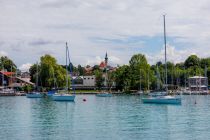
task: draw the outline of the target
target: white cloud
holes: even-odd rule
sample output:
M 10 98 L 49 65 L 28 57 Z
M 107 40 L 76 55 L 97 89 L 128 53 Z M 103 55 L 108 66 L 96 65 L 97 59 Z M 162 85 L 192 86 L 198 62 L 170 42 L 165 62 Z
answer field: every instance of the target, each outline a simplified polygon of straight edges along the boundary
M 189 51 L 183 50 L 176 50 L 176 48 L 175 47 L 168 44 L 167 45 L 167 61 L 169 61 L 175 63 L 184 62 L 188 56 L 190 56 L 191 55 L 196 53 L 192 53 L 194 52 L 187 50 Z M 165 48 L 163 47 L 161 51 L 159 51 L 161 52 L 155 55 L 147 55 L 148 60 L 151 64 L 155 64 L 156 62 L 160 61 L 164 63 L 165 61 Z
M 29 71 L 29 68 L 33 65 L 30 63 L 25 63 L 27 64 L 23 64 L 18 68 L 22 71 Z
M 0 56 L 8 56 L 8 53 L 4 51 L 0 51 Z
M 123 40 L 127 37 L 138 36 L 148 37 L 161 36 L 163 31 L 162 14 L 166 13 L 167 36 L 174 39 L 175 43 L 179 43 L 183 44 L 182 48 L 176 49 L 176 45 L 169 43 L 174 46 L 171 48 L 169 59 L 171 58 L 176 62 L 183 60 L 185 56 L 191 53 L 195 53 L 202 57 L 210 56 L 210 51 L 206 51 L 210 46 L 209 37 L 210 39 L 210 1 L 204 0 L 196 1 L 198 0 L 114 0 L 84 0 L 86 1 L 78 0 L 49 0 L 45 1 L 39 0 L 35 1 L 21 0 L 18 1 L 9 0 L 5 1 L 1 1 L 0 8 L 0 39 L 5 43 L 0 43 L 0 50 L 8 53 L 8 56 L 12 58 L 18 66 L 28 62 L 33 63 L 37 61 L 41 55 L 48 53 L 53 55 L 57 58 L 59 63 L 65 64 L 65 42 L 69 41 L 71 59 L 74 64 L 80 64 L 84 65 L 88 63 L 93 64 L 97 63 L 103 59 L 96 56 L 103 56 L 107 50 L 114 56 L 120 59 L 113 58 L 114 63 L 127 63 L 133 53 L 139 53 L 131 49 L 134 45 L 142 49 L 142 44 L 129 43 L 127 44 L 116 45 L 116 40 L 109 42 L 97 42 L 94 38 L 98 37 Z M 157 57 L 158 60 L 160 56 L 153 51 L 147 52 L 147 46 L 145 48 L 142 53 L 147 53 L 147 56 Z M 111 64 L 111 55 L 110 62 Z

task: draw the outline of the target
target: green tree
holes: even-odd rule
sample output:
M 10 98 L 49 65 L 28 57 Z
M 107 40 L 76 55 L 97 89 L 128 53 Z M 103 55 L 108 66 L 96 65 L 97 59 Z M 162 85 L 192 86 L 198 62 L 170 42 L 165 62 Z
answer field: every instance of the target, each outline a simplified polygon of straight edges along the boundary
M 62 66 L 57 64 L 57 62 L 55 58 L 49 55 L 45 55 L 40 58 L 40 64 L 38 64 L 38 69 L 39 85 L 40 86 L 48 88 L 51 88 L 55 86 L 62 87 L 64 87 L 66 82 L 65 82 L 67 77 L 66 76 L 66 71 Z M 36 81 L 37 65 L 37 64 L 35 64 L 31 66 L 29 70 L 31 77 L 31 81 L 34 82 Z M 70 78 L 68 76 L 68 78 L 70 82 Z M 54 85 L 54 84 L 56 80 L 56 85 Z
M 142 89 L 147 90 L 148 90 L 153 82 L 154 82 L 155 78 L 153 74 L 153 71 L 150 70 L 150 66 L 147 62 L 147 60 L 145 56 L 141 54 L 136 54 L 132 56 L 129 62 L 130 66 L 131 76 L 130 74 L 131 88 L 133 90 L 138 90 L 140 85 L 140 78 L 141 80 Z
M 130 68 L 128 65 L 122 65 L 124 66 L 120 66 L 114 73 L 114 76 L 116 85 L 116 89 L 118 90 L 122 90 L 120 91 L 124 90 L 125 92 L 129 92 L 129 91 L 131 87 L 131 83 L 130 76 L 131 75 Z
M 10 72 L 13 71 L 11 72 L 15 72 L 17 68 L 17 67 L 11 59 L 10 59 L 6 56 L 2 56 L 0 59 L 0 64 L 1 62 L 0 66 L 1 70 L 4 65 L 4 69 L 5 69 Z
M 103 81 L 104 81 L 103 77 L 103 73 L 99 70 L 95 70 L 94 73 L 96 80 L 96 86 L 98 89 L 102 89 L 101 88 L 103 85 Z
M 187 68 L 193 67 L 200 66 L 200 60 L 196 55 L 192 55 L 190 56 L 186 59 L 184 64 L 186 68 Z
M 80 65 L 79 64 L 77 68 L 80 76 L 83 75 L 84 75 L 84 68 Z

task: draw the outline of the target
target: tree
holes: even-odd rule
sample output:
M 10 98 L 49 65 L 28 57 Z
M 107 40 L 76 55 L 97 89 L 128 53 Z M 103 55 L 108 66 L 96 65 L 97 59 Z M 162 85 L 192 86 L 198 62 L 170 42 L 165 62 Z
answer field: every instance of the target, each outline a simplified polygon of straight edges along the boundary
M 208 58 L 202 58 L 200 62 L 201 69 L 202 67 L 204 70 L 205 66 L 210 67 L 210 57 Z
M 80 76 L 83 75 L 84 75 L 84 68 L 80 65 L 79 64 L 77 68 Z
M 1 62 L 0 66 L 1 70 L 4 65 L 4 69 L 5 69 L 10 72 L 13 71 L 11 72 L 15 72 L 17 68 L 17 67 L 11 59 L 10 59 L 6 56 L 2 56 L 0 59 L 0 64 Z
M 39 83 L 38 85 L 43 87 L 50 88 L 55 87 L 53 86 L 64 87 L 66 82 L 65 82 L 67 77 L 66 76 L 66 71 L 62 66 L 57 64 L 57 62 L 55 58 L 49 55 L 45 55 L 40 58 L 40 64 L 38 64 L 38 71 Z M 31 77 L 31 81 L 33 82 L 37 81 L 35 79 L 37 71 L 37 64 L 35 64 L 31 66 L 29 70 Z M 54 84 L 56 80 L 56 85 L 54 85 Z M 68 77 L 69 81 L 71 80 Z
M 29 72 L 31 77 L 31 82 L 35 83 L 36 81 L 36 75 L 39 70 L 40 72 L 40 66 L 38 64 L 34 64 L 29 68 Z M 37 72 L 37 67 L 38 67 L 38 71 Z M 37 65 L 38 65 L 38 66 L 37 66 Z
M 192 55 L 190 56 L 186 59 L 184 64 L 186 68 L 195 67 L 196 66 L 200 66 L 200 60 L 196 55 Z
M 104 82 L 103 78 L 103 74 L 100 70 L 96 70 L 95 69 L 94 74 L 96 78 L 96 86 L 98 89 L 102 89 L 101 88 L 103 85 L 103 80 Z
M 150 70 L 150 66 L 147 62 L 147 60 L 145 56 L 141 54 L 136 54 L 132 56 L 129 62 L 130 66 L 130 71 L 131 73 L 130 78 L 131 86 L 130 88 L 134 90 L 138 90 L 139 88 L 140 82 L 140 78 L 141 80 L 142 89 L 146 90 L 147 91 L 154 79 L 154 75 L 151 73 L 154 73 Z
M 131 83 L 130 76 L 131 75 L 130 68 L 128 65 L 124 65 L 120 67 L 114 72 L 114 76 L 116 84 L 116 89 L 118 90 L 122 90 L 120 91 L 124 90 L 125 92 L 129 91 L 131 87 Z

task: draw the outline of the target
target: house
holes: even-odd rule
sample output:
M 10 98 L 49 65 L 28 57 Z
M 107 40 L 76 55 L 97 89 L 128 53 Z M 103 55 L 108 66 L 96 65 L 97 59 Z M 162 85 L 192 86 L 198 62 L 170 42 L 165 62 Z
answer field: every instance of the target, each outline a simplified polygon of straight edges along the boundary
M 15 73 L 14 72 L 0 71 L 0 84 L 3 88 L 3 86 L 8 86 L 12 84 L 14 80 L 13 76 L 14 76 Z
M 34 83 L 30 82 L 30 79 L 19 77 L 18 78 L 14 72 L 0 71 L 0 80 L 1 78 L 0 83 L 0 84 L 3 88 L 3 86 L 10 87 L 21 87 L 27 85 L 32 85 L 33 87 Z M 5 84 L 2 84 L 3 83 Z
M 90 75 L 92 76 L 72 76 L 72 81 L 70 82 L 72 82 L 74 87 L 77 89 L 94 89 L 95 87 L 95 75 Z
M 208 78 L 207 77 L 197 76 L 193 76 L 195 77 L 190 77 L 188 80 L 189 85 L 189 89 L 192 91 L 207 91 L 208 89 Z

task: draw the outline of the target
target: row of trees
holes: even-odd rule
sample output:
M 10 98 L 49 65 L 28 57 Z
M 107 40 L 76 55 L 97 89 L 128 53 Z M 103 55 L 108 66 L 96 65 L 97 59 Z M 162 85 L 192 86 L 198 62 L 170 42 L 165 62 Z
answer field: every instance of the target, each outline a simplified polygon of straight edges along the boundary
M 146 59 L 145 55 L 141 54 L 136 54 L 131 57 L 128 65 L 118 66 L 116 70 L 112 72 L 108 71 L 108 79 L 107 83 L 110 88 L 115 82 L 116 90 L 122 90 L 126 91 L 135 90 L 140 90 L 138 89 L 146 90 L 151 89 L 149 90 L 162 89 L 165 82 L 165 66 L 162 62 L 158 62 L 154 65 L 150 65 Z M 169 85 L 175 85 L 174 88 L 175 88 L 187 85 L 187 81 L 188 77 L 198 75 L 204 76 L 208 76 L 209 82 L 210 84 L 210 58 L 200 58 L 195 55 L 191 55 L 183 62 L 175 64 L 171 62 L 167 62 L 168 73 L 167 74 L 167 80 Z M 32 82 L 36 83 L 36 79 L 37 73 L 39 78 L 39 86 L 51 88 L 56 86 L 57 87 L 64 87 L 65 85 L 66 75 L 65 66 L 59 65 L 54 57 L 49 55 L 45 55 L 40 58 L 40 64 L 33 64 L 29 70 L 31 77 Z M 0 57 L 0 70 L 3 66 L 7 71 L 17 72 L 18 70 L 16 66 L 12 60 L 5 56 Z M 96 86 L 99 88 L 103 87 L 104 79 L 103 74 L 104 70 L 99 69 L 99 65 L 95 65 L 92 70 L 92 73 L 87 73 L 96 75 Z M 71 62 L 68 67 L 68 71 L 71 68 L 75 72 L 81 75 L 85 75 L 85 68 L 80 65 L 79 64 L 76 68 Z
M 150 89 L 154 90 L 157 89 L 161 89 L 165 83 L 165 64 L 162 64 L 162 62 L 158 62 L 154 65 L 149 65 L 144 55 L 142 54 L 135 54 L 137 55 L 133 55 L 129 62 L 129 65 L 124 65 L 120 67 L 114 72 L 116 85 L 117 89 L 126 91 L 135 90 L 139 90 L 141 84 L 142 90 L 146 90 Z M 209 82 L 210 84 L 210 58 L 199 58 L 195 55 L 190 55 L 185 61 L 185 62 L 175 64 L 171 62 L 167 62 L 167 68 L 168 70 L 167 75 L 167 79 L 168 83 L 171 88 L 178 88 L 182 86 L 187 86 L 187 81 L 188 77 L 195 76 L 195 75 L 204 76 L 208 76 Z

